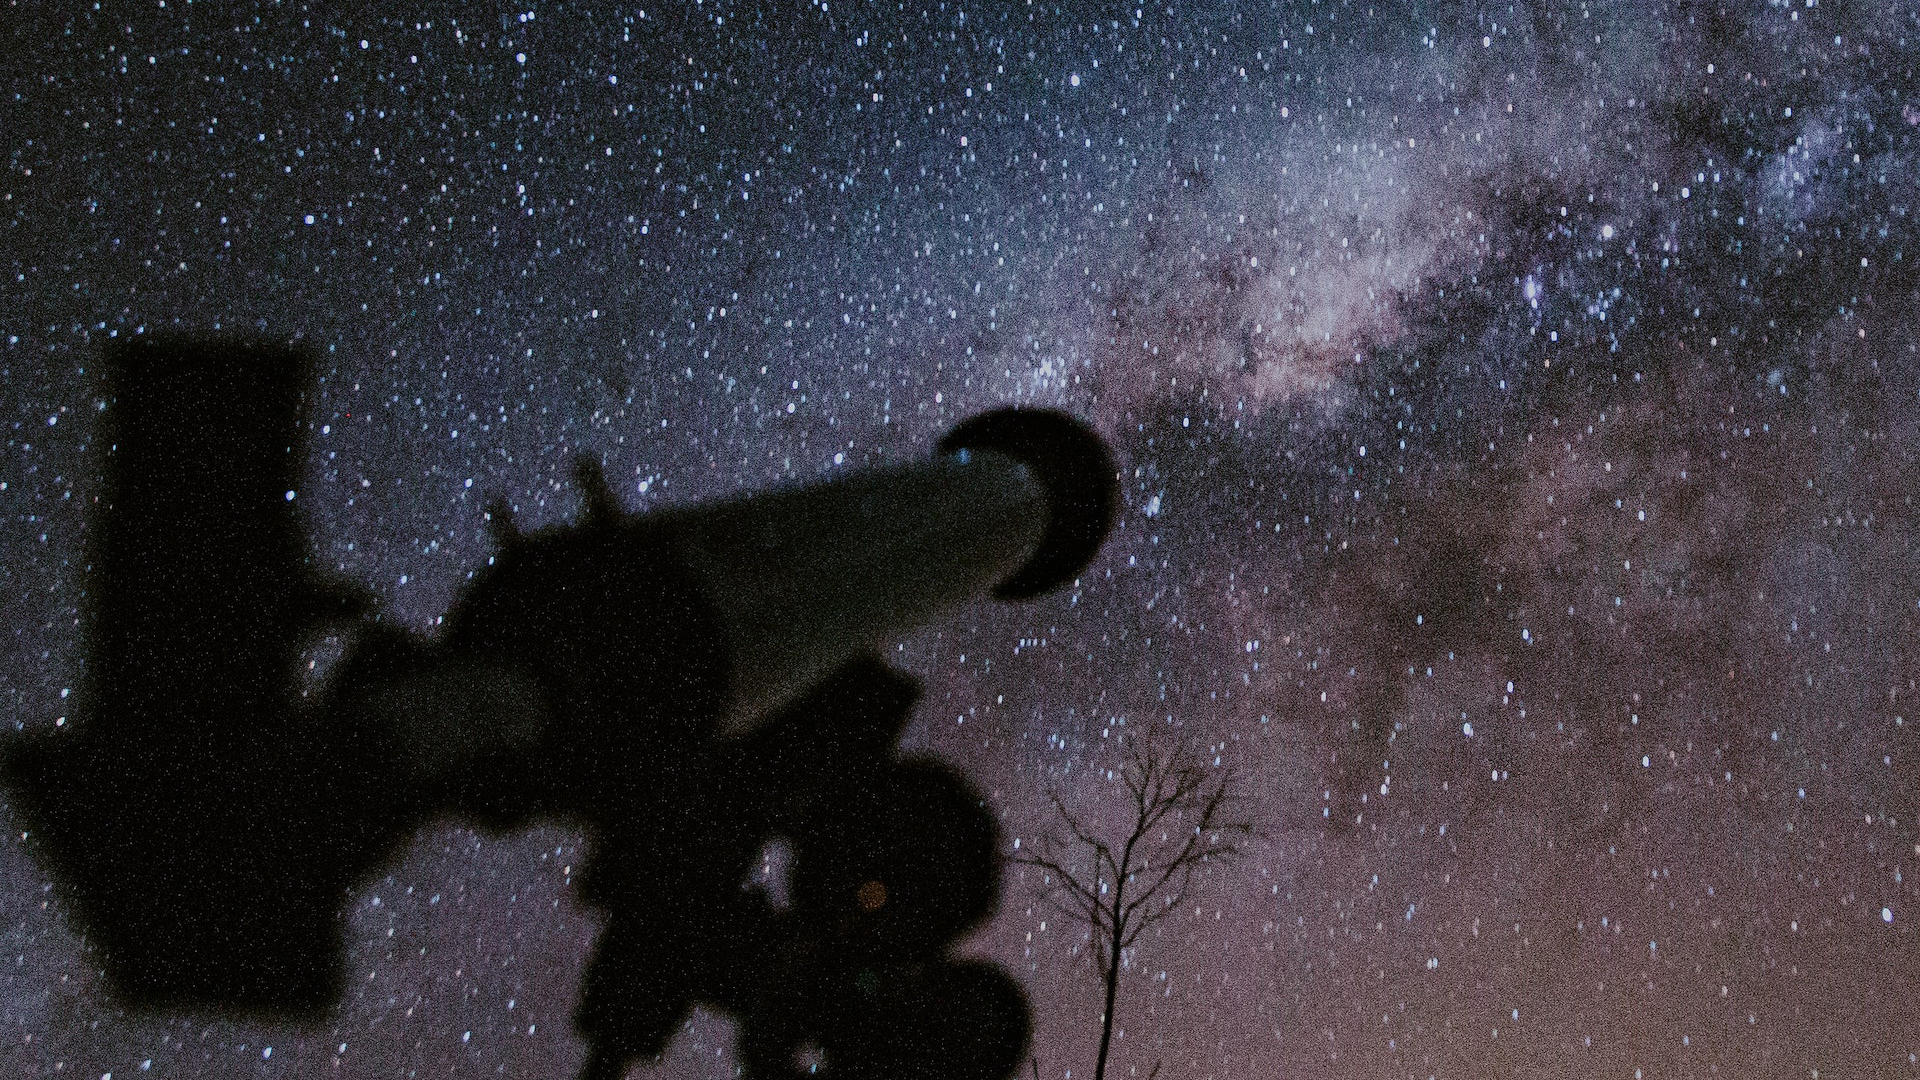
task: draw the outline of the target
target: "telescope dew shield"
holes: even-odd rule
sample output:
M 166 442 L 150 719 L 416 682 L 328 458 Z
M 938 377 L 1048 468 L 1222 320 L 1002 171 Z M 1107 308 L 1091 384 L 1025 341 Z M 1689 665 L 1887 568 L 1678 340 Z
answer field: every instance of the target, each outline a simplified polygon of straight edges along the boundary
M 1048 523 L 1036 553 L 1018 572 L 995 585 L 994 594 L 1002 600 L 1023 600 L 1039 596 L 1070 581 L 1091 561 L 1111 528 L 1119 502 L 1118 473 L 1105 443 L 1090 429 L 1064 412 L 1006 407 L 965 420 L 940 441 L 941 453 L 958 455 L 970 451 L 1003 454 L 1027 465 L 1041 486 L 1046 502 Z

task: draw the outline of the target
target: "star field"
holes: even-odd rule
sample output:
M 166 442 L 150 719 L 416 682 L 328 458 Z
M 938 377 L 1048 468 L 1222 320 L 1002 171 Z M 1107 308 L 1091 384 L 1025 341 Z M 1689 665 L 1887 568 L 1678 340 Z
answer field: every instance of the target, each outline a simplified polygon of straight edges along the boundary
M 158 330 L 297 336 L 322 357 L 302 508 L 319 562 L 375 590 L 392 617 L 426 634 L 491 550 L 481 506 L 504 497 L 532 528 L 573 517 L 572 458 L 592 454 L 633 512 L 922 457 L 954 422 L 1001 403 L 1059 406 L 1093 422 L 1123 461 L 1123 519 L 1075 586 L 1025 605 L 978 605 L 889 647 L 927 689 L 905 744 L 952 760 L 992 797 L 1010 842 L 1045 828 L 1048 790 L 1115 821 L 1120 740 L 1171 727 L 1226 771 L 1259 836 L 1240 862 L 1217 867 L 1125 958 L 1109 1076 L 1207 1077 L 1920 1076 L 1915 873 L 1920 861 L 1920 563 L 1920 354 L 1916 351 L 1920 8 L 1840 0 L 1433 3 L 1333 0 L 1185 5 L 742 3 L 375 7 L 146 1 L 86 10 L 10 9 L 0 106 L 7 158 L 0 182 L 0 702 L 14 731 L 63 727 L 78 674 L 103 341 Z M 568 892 L 584 839 L 561 824 L 501 837 L 445 824 L 350 898 L 350 993 L 333 1023 L 309 1028 L 125 1013 L 12 829 L 0 849 L 0 1074 L 79 1077 L 564 1076 L 581 1060 L 568 1018 L 596 925 Z M 1034 1000 L 1040 1077 L 1091 1076 L 1101 1002 L 1084 928 L 1062 923 L 1011 869 L 999 916 L 967 946 L 1012 971 Z M 732 1077 L 728 1022 L 700 1013 L 650 1076 Z

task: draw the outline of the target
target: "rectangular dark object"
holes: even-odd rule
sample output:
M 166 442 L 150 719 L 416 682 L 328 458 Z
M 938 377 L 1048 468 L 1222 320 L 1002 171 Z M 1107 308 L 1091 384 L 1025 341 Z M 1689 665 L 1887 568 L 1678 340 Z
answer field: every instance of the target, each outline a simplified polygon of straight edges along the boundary
M 314 855 L 339 847 L 338 782 L 337 742 L 295 706 L 294 664 L 317 597 L 291 495 L 305 463 L 301 402 L 310 380 L 310 359 L 295 348 L 244 342 L 133 340 L 109 353 L 110 404 L 103 417 L 104 489 L 90 520 L 85 674 L 75 726 L 14 748 L 7 762 L 33 844 L 60 881 L 74 917 L 100 950 L 111 986 L 135 1008 L 195 1006 L 299 1016 L 325 1011 L 342 980 L 338 902 L 349 881 Z

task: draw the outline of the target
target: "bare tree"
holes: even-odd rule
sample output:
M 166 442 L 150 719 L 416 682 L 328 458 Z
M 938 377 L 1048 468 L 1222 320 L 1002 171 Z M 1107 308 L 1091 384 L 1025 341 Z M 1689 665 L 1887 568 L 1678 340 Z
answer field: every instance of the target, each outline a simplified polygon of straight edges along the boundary
M 1120 779 L 1129 801 L 1118 823 L 1099 829 L 1070 811 L 1056 789 L 1049 793 L 1056 817 L 1068 836 L 1050 829 L 1012 861 L 1041 871 L 1036 896 L 1063 915 L 1089 927 L 1096 967 L 1104 977 L 1105 1002 L 1094 1080 L 1103 1080 L 1109 1053 L 1122 957 L 1146 928 L 1168 917 L 1181 903 L 1197 869 L 1235 859 L 1253 833 L 1250 823 L 1231 817 L 1232 770 L 1208 770 L 1186 742 L 1152 737 L 1125 741 Z M 1105 837 L 1124 829 L 1116 844 Z

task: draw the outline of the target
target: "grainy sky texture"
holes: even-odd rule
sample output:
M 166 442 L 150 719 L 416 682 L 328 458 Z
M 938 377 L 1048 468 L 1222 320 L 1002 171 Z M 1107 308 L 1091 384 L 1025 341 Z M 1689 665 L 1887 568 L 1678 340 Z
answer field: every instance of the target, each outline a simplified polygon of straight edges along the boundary
M 1919 355 L 1916 351 L 1920 10 L 1904 0 L 1544 0 L 1534 3 L 890 4 L 668 0 L 640 5 L 24 3 L 0 11 L 0 424 L 0 708 L 16 730 L 55 725 L 78 676 L 86 507 L 98 484 L 99 347 L 112 337 L 173 328 L 302 336 L 323 356 L 304 506 L 318 554 L 425 632 L 488 552 L 480 506 L 502 495 L 534 526 L 572 517 L 571 456 L 597 454 L 634 511 L 921 456 L 953 422 L 1003 402 L 1056 405 L 1093 420 L 1124 460 L 1124 520 L 1078 587 L 1024 606 L 972 608 L 889 653 L 928 688 L 906 742 L 959 763 L 997 801 L 1010 839 L 1039 831 L 1049 784 L 1081 806 L 1113 806 L 1117 737 L 1172 725 L 1228 768 L 1263 838 L 1127 954 L 1111 1076 L 1179 1078 L 1920 1076 L 1920 701 Z M 440 829 L 351 898 L 351 991 L 335 1023 L 309 1029 L 128 1015 L 113 1004 L 14 830 L 0 847 L 0 1073 L 11 1076 L 235 1078 L 562 1076 L 581 1059 L 567 1017 L 595 925 L 568 892 L 582 837 L 557 826 L 504 838 Z M 1091 1077 L 1100 1000 L 1082 932 L 1036 904 L 1013 874 L 999 917 L 968 945 L 1014 971 L 1037 1003 L 1039 1075 Z M 700 1015 L 648 1077 L 733 1076 L 728 1024 Z

